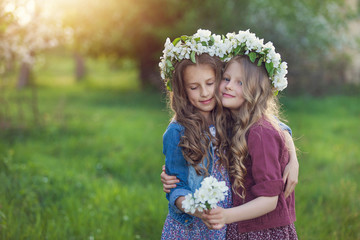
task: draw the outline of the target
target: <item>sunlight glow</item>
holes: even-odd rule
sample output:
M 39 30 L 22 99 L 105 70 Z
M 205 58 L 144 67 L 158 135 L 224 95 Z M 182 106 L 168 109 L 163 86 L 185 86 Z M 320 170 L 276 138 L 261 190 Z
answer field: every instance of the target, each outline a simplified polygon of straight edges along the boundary
M 12 13 L 15 17 L 20 25 L 25 25 L 32 21 L 35 18 L 40 15 L 46 18 L 57 18 L 63 9 L 58 9 L 64 6 L 64 4 L 74 2 L 69 0 L 5 0 L 4 2 L 5 4 L 4 11 Z

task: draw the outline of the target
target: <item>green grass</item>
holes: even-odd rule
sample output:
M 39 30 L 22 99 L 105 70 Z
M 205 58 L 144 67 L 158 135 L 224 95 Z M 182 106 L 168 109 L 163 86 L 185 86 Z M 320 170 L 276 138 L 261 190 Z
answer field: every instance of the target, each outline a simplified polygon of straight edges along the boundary
M 48 63 L 35 69 L 39 87 L 38 94 L 40 118 L 40 126 L 33 126 L 30 104 L 31 91 L 7 91 L 8 112 L 13 124 L 20 127 L 0 131 L 0 239 L 159 239 L 167 211 L 167 202 L 163 193 L 159 175 L 163 164 L 162 145 L 162 135 L 168 123 L 169 115 L 166 109 L 164 96 L 158 93 L 138 90 L 137 72 L 126 66 L 116 70 L 109 70 L 103 61 L 88 61 L 91 70 L 85 82 L 76 85 L 72 77 L 72 65 L 67 56 L 50 58 Z M 360 194 L 357 184 L 360 180 L 360 153 L 359 96 L 333 96 L 323 98 L 301 97 L 283 97 L 284 110 L 294 134 L 295 144 L 299 148 L 300 178 L 296 191 L 297 231 L 300 239 L 359 239 Z M 25 100 L 16 103 L 20 98 Z

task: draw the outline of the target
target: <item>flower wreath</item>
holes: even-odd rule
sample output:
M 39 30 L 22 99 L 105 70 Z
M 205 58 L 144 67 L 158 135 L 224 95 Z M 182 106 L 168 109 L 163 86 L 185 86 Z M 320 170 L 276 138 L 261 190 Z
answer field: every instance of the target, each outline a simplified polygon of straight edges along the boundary
M 287 87 L 287 78 L 285 77 L 287 73 L 287 63 L 281 61 L 281 57 L 279 53 L 276 53 L 272 42 L 263 43 L 263 39 L 257 38 L 254 33 L 250 33 L 249 30 L 245 31 L 241 31 L 237 34 L 233 33 L 228 33 L 226 37 L 210 33 L 212 31 L 199 29 L 193 36 L 182 36 L 176 39 L 171 42 L 169 38 L 167 38 L 164 46 L 163 55 L 159 64 L 162 79 L 164 80 L 169 91 L 172 89 L 171 84 L 175 63 L 185 59 L 189 59 L 196 64 L 195 55 L 199 55 L 206 53 L 210 55 L 219 57 L 222 61 L 226 62 L 230 61 L 232 57 L 239 55 L 245 55 L 249 56 L 250 61 L 254 63 L 257 61 L 258 66 L 265 62 L 265 67 L 274 88 L 275 95 Z

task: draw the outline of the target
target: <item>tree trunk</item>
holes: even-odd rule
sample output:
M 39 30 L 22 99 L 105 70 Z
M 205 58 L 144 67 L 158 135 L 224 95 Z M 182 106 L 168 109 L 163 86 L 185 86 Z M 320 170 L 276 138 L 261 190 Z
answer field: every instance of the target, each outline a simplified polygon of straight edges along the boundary
M 159 66 L 158 66 L 160 59 L 159 52 L 161 52 L 162 46 L 158 41 L 151 36 L 147 36 L 145 40 L 146 44 L 143 44 L 141 48 L 139 48 L 138 56 L 140 75 L 140 79 L 142 88 L 149 87 L 149 86 L 154 87 L 159 90 L 164 89 L 164 85 L 162 80 L 160 76 Z
M 160 90 L 164 88 L 162 78 L 161 80 L 159 69 L 157 68 L 158 64 L 159 63 L 152 59 L 142 58 L 144 59 L 140 59 L 140 76 L 141 86 L 142 88 L 153 87 Z
M 29 63 L 23 62 L 21 64 L 19 78 L 18 76 L 18 81 L 17 88 L 20 89 L 25 88 L 23 87 L 28 87 L 30 84 L 30 77 L 31 67 Z
M 76 52 L 75 54 L 74 52 L 75 66 L 75 74 L 77 82 L 79 82 L 83 80 L 86 74 L 86 69 L 84 59 L 82 55 Z

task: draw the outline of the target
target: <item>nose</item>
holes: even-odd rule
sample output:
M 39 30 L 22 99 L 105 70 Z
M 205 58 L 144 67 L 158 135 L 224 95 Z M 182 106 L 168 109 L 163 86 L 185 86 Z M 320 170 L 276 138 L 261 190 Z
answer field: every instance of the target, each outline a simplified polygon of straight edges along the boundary
M 232 90 L 233 88 L 232 89 L 233 85 L 232 87 L 233 83 L 234 82 L 230 80 L 230 81 L 226 83 L 225 88 L 227 90 Z
M 210 93 L 210 89 L 209 91 L 208 87 L 204 86 L 201 88 L 201 97 L 207 97 Z

